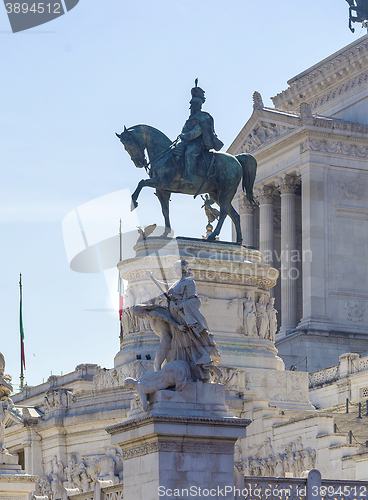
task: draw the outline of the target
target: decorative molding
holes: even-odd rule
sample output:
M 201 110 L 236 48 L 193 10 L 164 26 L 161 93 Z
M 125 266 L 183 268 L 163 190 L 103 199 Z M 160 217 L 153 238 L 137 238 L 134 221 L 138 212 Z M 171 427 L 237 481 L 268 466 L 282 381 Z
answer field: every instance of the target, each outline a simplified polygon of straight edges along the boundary
M 343 79 L 350 74 L 357 73 L 362 67 L 364 59 L 368 53 L 368 40 L 362 42 L 358 41 L 354 46 L 343 49 L 336 54 L 332 55 L 323 61 L 288 81 L 289 87 L 285 90 L 271 98 L 275 106 L 284 109 L 294 109 L 302 99 L 304 100 L 310 96 L 313 98 L 313 96 L 317 97 L 322 91 L 325 95 L 324 89 L 332 85 L 334 81 L 338 81 Z M 356 80 L 360 75 L 353 78 L 352 81 Z
M 184 453 L 218 454 L 228 454 L 232 455 L 234 452 L 234 445 L 230 443 L 212 443 L 184 441 L 177 442 L 177 441 L 160 441 L 152 443 L 147 443 L 128 449 L 123 450 L 123 456 L 124 460 L 159 452 Z
M 158 441 L 153 443 L 145 443 L 145 444 L 128 449 L 123 449 L 122 453 L 123 457 L 124 461 L 125 460 L 138 457 L 153 453 L 155 453 L 159 451 L 159 445 Z
M 0 474 L 0 482 L 8 483 L 11 482 L 24 482 L 35 483 L 39 480 L 38 476 L 34 476 L 26 474 L 17 474 L 15 471 L 14 475 L 4 474 Z M 3 498 L 0 499 L 3 500 Z
M 359 322 L 363 321 L 363 318 L 365 309 L 365 305 L 361 302 L 357 302 L 351 303 L 352 302 L 347 302 L 345 306 L 347 317 L 348 320 L 354 322 Z
M 187 425 L 191 424 L 198 425 L 205 425 L 227 427 L 239 427 L 243 428 L 247 426 L 251 423 L 251 420 L 245 419 L 229 419 L 205 417 L 184 416 L 164 415 L 156 415 L 152 414 L 145 417 L 131 421 L 122 423 L 106 428 L 106 431 L 112 435 L 125 431 L 145 426 L 154 423 L 164 423 L 183 424 Z
M 368 220 L 368 208 L 355 207 L 347 206 L 335 206 L 335 208 L 336 216 L 341 217 L 347 217 L 352 219 L 361 220 Z
M 360 146 L 356 144 L 346 144 L 340 141 L 330 141 L 323 139 L 320 140 L 316 139 L 308 139 L 301 143 L 301 154 L 311 151 L 316 152 L 332 154 L 336 154 L 349 157 L 362 158 L 368 158 L 368 146 Z
M 322 96 L 317 100 L 312 103 L 313 110 L 316 110 L 324 106 L 324 105 L 341 97 L 344 98 L 348 94 L 358 89 L 368 82 L 368 73 L 364 72 L 347 82 L 342 85 L 334 87 L 332 90 Z

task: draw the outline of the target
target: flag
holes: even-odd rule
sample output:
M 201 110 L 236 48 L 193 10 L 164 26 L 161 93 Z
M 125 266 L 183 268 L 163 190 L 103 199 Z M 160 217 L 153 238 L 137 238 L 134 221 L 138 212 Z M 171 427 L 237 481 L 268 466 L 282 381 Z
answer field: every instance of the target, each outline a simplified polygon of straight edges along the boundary
M 123 311 L 124 299 L 123 300 L 124 288 L 123 281 L 120 276 L 120 272 L 119 274 L 119 284 L 118 288 L 119 292 L 119 320 L 121 323 L 121 319 Z
M 20 276 L 20 283 L 19 281 L 20 289 L 20 313 L 19 320 L 20 332 L 21 352 L 21 366 L 22 372 L 24 368 L 25 370 L 25 360 L 24 339 L 24 330 L 23 326 L 22 307 L 22 289 L 21 274 Z

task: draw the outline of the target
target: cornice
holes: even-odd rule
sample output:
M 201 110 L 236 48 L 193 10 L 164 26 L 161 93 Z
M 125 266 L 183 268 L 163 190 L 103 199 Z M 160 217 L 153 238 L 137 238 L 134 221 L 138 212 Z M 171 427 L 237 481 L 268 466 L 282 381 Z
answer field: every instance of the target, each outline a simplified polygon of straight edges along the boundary
M 275 106 L 287 110 L 295 110 L 303 100 L 311 102 L 322 94 L 326 93 L 326 89 L 330 87 L 338 82 L 342 82 L 353 75 L 356 75 L 368 66 L 368 34 L 356 42 L 349 45 L 320 62 L 288 81 L 288 88 L 275 96 L 271 98 Z
M 353 148 L 351 156 L 355 156 L 361 158 L 365 157 L 365 152 L 362 148 L 368 147 L 368 126 L 346 121 L 312 115 L 311 117 L 301 118 L 296 118 L 298 125 L 281 135 L 267 140 L 255 149 L 249 152 L 260 162 L 269 157 L 271 149 L 274 155 L 276 150 L 284 149 L 300 145 L 307 139 L 325 140 L 348 145 L 345 150 L 355 143 L 358 151 L 355 155 Z M 243 135 L 242 142 L 239 141 L 238 151 L 246 149 L 247 139 L 248 135 Z M 350 153 L 345 152 L 344 155 L 350 156 Z M 341 152 L 345 148 L 341 147 Z
M 273 147 L 296 133 L 304 129 L 315 130 L 315 131 L 322 130 L 332 133 L 345 134 L 347 140 L 351 140 L 351 136 L 354 135 L 356 139 L 361 138 L 364 140 L 368 140 L 368 126 L 357 123 L 312 114 L 310 105 L 302 103 L 300 113 L 287 113 L 265 108 L 261 111 L 255 110 L 250 119 L 239 134 L 230 147 L 228 151 L 231 154 L 248 153 L 258 157 L 259 153 L 270 145 Z M 310 115 L 306 112 L 308 107 Z
M 322 110 L 328 106 L 329 108 L 333 105 L 345 100 L 350 96 L 362 91 L 363 89 L 366 93 L 368 81 L 368 72 L 365 71 L 355 76 L 347 81 L 341 82 L 336 86 L 321 95 L 318 96 L 318 99 L 311 101 L 311 106 L 314 111 Z
M 112 435 L 156 423 L 162 423 L 169 424 L 167 423 L 190 425 L 188 424 L 227 427 L 247 427 L 252 421 L 248 419 L 240 419 L 235 417 L 225 418 L 198 417 L 188 416 L 160 415 L 152 414 L 137 420 L 131 420 L 112 426 L 106 428 L 107 432 Z

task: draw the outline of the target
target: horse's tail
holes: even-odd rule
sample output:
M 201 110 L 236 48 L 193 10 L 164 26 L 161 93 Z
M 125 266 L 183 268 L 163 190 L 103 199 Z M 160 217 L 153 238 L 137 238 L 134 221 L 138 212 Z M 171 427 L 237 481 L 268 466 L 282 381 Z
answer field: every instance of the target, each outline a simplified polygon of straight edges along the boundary
M 251 205 L 258 205 L 253 196 L 253 188 L 256 176 L 257 168 L 257 161 L 252 155 L 243 153 L 236 156 L 237 159 L 242 166 L 243 171 L 242 182 L 242 189 L 246 191 L 246 196 Z

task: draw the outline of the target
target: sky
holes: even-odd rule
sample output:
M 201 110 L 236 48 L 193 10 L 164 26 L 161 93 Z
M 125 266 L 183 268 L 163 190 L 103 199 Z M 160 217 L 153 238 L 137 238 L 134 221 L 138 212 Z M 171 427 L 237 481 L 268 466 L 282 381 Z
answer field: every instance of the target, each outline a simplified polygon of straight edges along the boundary
M 188 114 L 190 91 L 196 77 L 206 92 L 205 110 L 213 115 L 217 134 L 227 148 L 251 116 L 253 91 L 260 91 L 266 106 L 273 106 L 270 98 L 285 89 L 287 80 L 364 35 L 366 31 L 357 25 L 354 35 L 348 30 L 348 4 L 343 0 L 331 0 L 300 2 L 266 0 L 259 2 L 248 0 L 134 0 L 80 0 L 73 10 L 51 22 L 23 32 L 13 34 L 4 8 L 0 7 L 1 106 L 0 161 L 0 350 L 5 356 L 7 373 L 12 374 L 15 390 L 19 381 L 20 366 L 19 329 L 19 272 L 23 278 L 23 308 L 26 360 L 26 384 L 35 386 L 53 374 L 69 373 L 80 363 L 94 363 L 110 369 L 119 347 L 119 328 L 111 291 L 116 272 L 114 266 L 106 273 L 77 272 L 70 268 L 70 261 L 80 250 L 80 234 L 76 235 L 74 222 L 85 225 L 86 234 L 96 241 L 117 233 L 125 201 L 145 174 L 134 166 L 115 134 L 127 127 L 142 123 L 156 127 L 173 140 L 179 134 Z M 201 238 L 204 233 L 207 220 L 198 199 L 182 195 L 173 195 L 171 203 L 171 221 L 176 235 Z M 152 189 L 147 188 L 141 192 L 138 208 L 125 224 L 130 227 L 162 222 L 159 204 Z M 231 241 L 231 227 L 227 221 L 220 238 Z

